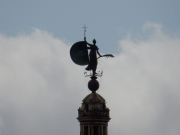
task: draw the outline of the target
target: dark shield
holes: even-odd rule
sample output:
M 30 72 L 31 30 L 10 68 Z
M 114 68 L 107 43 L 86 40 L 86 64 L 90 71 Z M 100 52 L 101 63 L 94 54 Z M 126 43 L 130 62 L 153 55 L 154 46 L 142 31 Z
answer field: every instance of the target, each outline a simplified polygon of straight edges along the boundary
M 79 65 L 88 65 L 89 63 L 89 59 L 88 54 L 87 45 L 85 41 L 79 41 L 81 42 L 77 42 L 74 44 L 73 45 L 70 50 L 70 55 L 73 62 Z

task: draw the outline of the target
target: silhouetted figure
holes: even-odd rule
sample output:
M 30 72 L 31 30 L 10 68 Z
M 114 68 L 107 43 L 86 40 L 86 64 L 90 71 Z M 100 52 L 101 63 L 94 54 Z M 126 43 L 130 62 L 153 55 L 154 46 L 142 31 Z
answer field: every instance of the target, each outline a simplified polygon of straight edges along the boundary
M 104 57 L 115 57 L 111 54 L 101 55 L 98 50 L 100 49 L 96 46 L 96 41 L 94 38 L 93 43 L 94 44 L 90 44 L 88 43 L 86 44 L 90 46 L 86 48 L 89 49 L 90 49 L 89 60 L 90 58 L 89 63 L 86 69 L 87 70 L 89 71 L 90 70 L 94 71 L 93 72 L 93 76 L 95 76 L 96 72 L 96 70 L 98 62 L 97 60 L 98 58 L 106 56 Z M 99 56 L 97 59 L 97 53 Z
M 87 43 L 87 41 L 81 41 L 77 42 L 74 44 L 73 45 L 70 50 L 70 55 L 73 62 L 77 64 L 82 66 L 87 65 L 86 70 L 92 70 L 93 73 L 92 76 L 98 76 L 96 72 L 96 70 L 98 62 L 97 60 L 98 58 L 103 57 L 115 57 L 111 54 L 101 55 L 98 50 L 100 49 L 96 46 L 96 40 L 94 39 L 92 44 Z M 88 55 L 88 49 L 90 49 L 90 53 Z M 97 53 L 99 56 L 97 59 Z
M 101 57 L 100 53 L 98 51 L 99 48 L 94 44 L 96 44 L 96 40 L 94 38 L 93 43 L 93 45 L 88 43 L 86 44 L 90 46 L 86 48 L 89 49 L 90 49 L 89 60 L 90 58 L 89 63 L 89 64 L 86 69 L 87 70 L 89 71 L 90 70 L 94 71 L 93 72 L 93 77 L 96 73 L 96 70 L 98 62 L 97 59 L 97 55 L 96 54 L 97 52 L 100 57 Z

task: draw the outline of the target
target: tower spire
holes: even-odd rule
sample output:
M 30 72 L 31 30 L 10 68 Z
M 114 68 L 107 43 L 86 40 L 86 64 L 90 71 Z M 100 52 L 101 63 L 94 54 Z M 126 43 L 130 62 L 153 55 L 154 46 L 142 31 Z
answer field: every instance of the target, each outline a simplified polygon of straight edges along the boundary
M 111 54 L 101 55 L 98 50 L 100 50 L 99 49 L 96 44 L 96 40 L 94 38 L 93 43 L 93 44 L 88 43 L 86 40 L 86 30 L 87 28 L 85 24 L 84 27 L 84 37 L 84 41 L 81 41 L 74 43 L 70 50 L 70 55 L 73 62 L 78 65 L 88 65 L 86 69 L 88 71 L 93 71 L 93 74 L 87 75 L 84 76 L 86 77 L 90 77 L 91 79 L 88 83 L 88 87 L 92 92 L 92 93 L 86 96 L 83 100 L 83 102 L 81 106 L 78 110 L 78 118 L 77 118 L 80 123 L 80 135 L 108 135 L 108 123 L 111 118 L 110 118 L 109 114 L 110 110 L 106 106 L 106 102 L 104 98 L 95 91 L 97 91 L 99 87 L 99 82 L 95 79 L 102 76 L 102 72 L 100 73 L 96 72 L 97 65 L 98 63 L 97 59 L 103 57 L 115 57 Z M 89 54 L 88 53 L 88 49 L 90 49 Z M 98 53 L 99 57 L 97 58 Z

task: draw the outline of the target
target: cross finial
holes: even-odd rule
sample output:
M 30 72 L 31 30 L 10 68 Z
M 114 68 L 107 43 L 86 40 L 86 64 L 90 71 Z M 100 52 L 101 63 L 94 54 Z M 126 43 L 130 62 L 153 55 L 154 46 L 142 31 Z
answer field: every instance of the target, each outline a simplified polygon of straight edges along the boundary
M 86 27 L 87 29 L 88 27 L 87 28 L 85 24 L 84 27 L 81 28 L 84 28 L 84 39 L 86 42 L 86 36 L 85 35 L 86 31 Z

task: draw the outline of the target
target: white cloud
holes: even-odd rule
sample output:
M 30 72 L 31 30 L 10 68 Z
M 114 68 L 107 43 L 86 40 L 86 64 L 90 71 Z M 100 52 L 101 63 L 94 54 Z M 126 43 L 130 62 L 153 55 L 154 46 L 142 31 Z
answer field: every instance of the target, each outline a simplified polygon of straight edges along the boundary
M 71 62 L 68 51 L 70 47 L 58 39 L 53 38 L 52 36 L 46 32 L 38 30 L 36 30 L 30 35 L 21 35 L 17 37 L 9 38 L 1 35 L 0 40 L 0 47 L 1 55 L 0 60 L 1 64 L 0 69 L 1 79 L 0 83 L 1 91 L 1 107 L 0 111 L 3 125 L 2 134 L 15 134 L 19 135 L 38 134 L 36 135 L 45 134 L 51 134 L 49 133 L 58 134 L 65 132 L 70 128 L 66 126 L 71 118 L 75 124 L 73 129 L 69 133 L 77 131 L 78 125 L 76 122 L 77 108 L 81 102 L 81 98 L 78 102 L 76 94 L 81 91 L 79 82 L 83 82 L 83 78 L 78 81 L 77 79 L 77 75 L 80 70 Z M 71 111 L 73 107 L 73 111 L 68 115 L 67 111 Z
M 0 94 L 0 134 L 5 135 L 11 134 L 16 135 L 28 135 L 32 134 L 39 135 L 47 135 L 52 134 L 54 135 L 79 134 L 79 124 L 76 119 L 77 115 L 77 110 L 80 106 L 82 100 L 88 93 L 84 77 L 83 78 L 84 67 L 77 66 L 71 60 L 69 55 L 70 43 L 66 43 L 59 39 L 55 38 L 47 32 L 35 29 L 33 33 L 29 35 L 20 35 L 16 37 L 8 37 L 0 35 Z M 179 90 L 180 86 L 179 82 L 180 78 L 179 66 L 180 60 L 180 38 L 171 37 L 164 34 L 161 30 L 162 25 L 147 23 L 144 27 L 145 32 L 152 31 L 150 36 L 147 40 L 134 39 L 129 36 L 119 42 L 122 51 L 113 58 L 103 58 L 99 59 L 99 69 L 103 68 L 104 72 L 101 85 L 99 92 L 106 99 L 112 119 L 109 124 L 109 134 L 136 134 L 140 135 L 144 134 L 149 135 L 155 134 L 176 135 L 180 133 L 178 126 L 180 123 L 179 115 L 180 111 L 179 107 L 180 103 L 180 94 Z
M 180 103 L 180 86 L 179 82 L 180 78 L 180 73 L 179 69 L 180 63 L 180 38 L 173 38 L 163 34 L 160 25 L 147 23 L 144 27 L 150 28 L 154 31 L 148 40 L 131 39 L 130 36 L 120 42 L 120 46 L 122 50 L 121 54 L 117 55 L 115 59 L 109 60 L 112 65 L 105 65 L 109 71 L 104 71 L 107 76 L 104 75 L 104 82 L 110 81 L 110 84 L 104 83 L 102 87 L 107 90 L 106 98 L 108 103 L 110 103 L 111 113 L 113 118 L 112 123 L 113 130 L 110 129 L 111 134 L 144 134 L 148 135 L 155 134 L 173 134 L 175 135 L 179 133 L 178 125 L 180 125 L 180 119 L 179 117 L 180 111 L 179 107 Z

